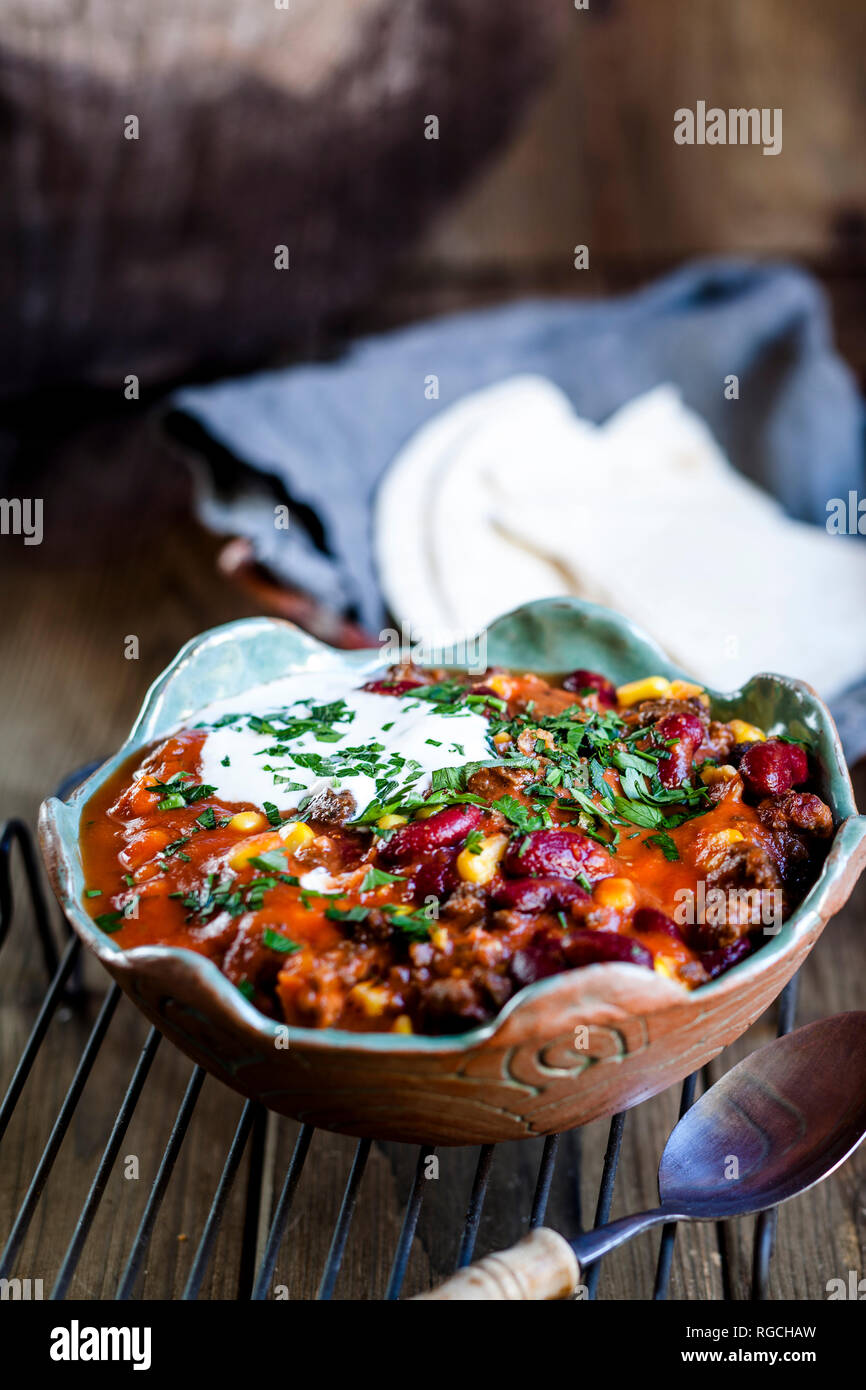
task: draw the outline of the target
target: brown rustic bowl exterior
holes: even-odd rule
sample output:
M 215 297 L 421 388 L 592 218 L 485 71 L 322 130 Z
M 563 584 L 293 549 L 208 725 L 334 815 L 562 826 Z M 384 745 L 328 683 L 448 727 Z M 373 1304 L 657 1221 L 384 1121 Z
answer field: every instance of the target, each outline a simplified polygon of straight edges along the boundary
M 453 1038 L 306 1030 L 275 1024 L 249 1005 L 211 962 L 193 952 L 150 946 L 124 953 L 94 925 L 82 907 L 76 824 L 84 800 L 118 763 L 115 758 L 73 797 L 73 804 L 47 801 L 40 816 L 40 836 L 52 883 L 73 926 L 147 1018 L 198 1064 L 233 1088 L 276 1111 L 323 1128 L 357 1136 L 448 1145 L 503 1141 L 563 1131 L 634 1105 L 690 1074 L 736 1038 L 767 1008 L 802 963 L 828 920 L 845 903 L 866 861 L 866 817 L 856 815 L 850 784 L 829 714 L 809 688 L 777 677 L 760 677 L 744 689 L 752 694 L 751 709 L 779 683 L 784 698 L 796 698 L 810 707 L 804 724 L 831 737 L 831 750 L 822 749 L 824 790 L 840 823 L 820 878 L 796 913 L 761 950 L 717 980 L 689 994 L 669 979 L 628 963 L 604 963 L 566 972 L 523 989 L 489 1025 Z M 610 641 L 608 668 L 617 679 L 647 671 L 648 652 L 653 652 L 652 670 L 672 674 L 670 663 L 624 620 L 576 600 L 548 600 L 503 618 L 507 643 L 519 622 L 573 624 L 576 638 L 564 659 L 546 669 L 593 664 L 579 659 L 588 649 L 598 667 L 599 632 Z M 253 618 L 206 635 L 186 649 L 152 691 L 143 716 L 118 758 L 150 740 L 166 707 L 165 688 L 189 670 L 199 648 L 255 626 L 291 632 L 306 652 L 327 650 L 287 624 Z M 718 702 L 725 707 L 738 697 L 724 696 Z

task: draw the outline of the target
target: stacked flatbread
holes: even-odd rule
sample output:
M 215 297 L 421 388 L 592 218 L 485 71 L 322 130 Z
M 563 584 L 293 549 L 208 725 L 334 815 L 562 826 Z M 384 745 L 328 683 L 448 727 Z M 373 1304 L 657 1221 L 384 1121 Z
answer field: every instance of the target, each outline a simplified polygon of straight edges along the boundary
M 758 670 L 803 677 L 830 698 L 863 676 L 866 665 L 866 544 L 791 520 L 769 495 L 754 486 L 730 465 L 701 419 L 685 407 L 674 389 L 664 385 L 632 401 L 600 427 L 578 418 L 560 390 L 541 377 L 519 376 L 465 398 L 421 429 L 397 457 L 379 490 L 375 527 L 376 554 L 384 596 L 397 619 L 410 625 L 414 636 L 435 646 L 473 635 L 502 612 L 531 599 L 569 593 L 612 607 L 641 624 L 683 668 L 718 689 L 732 689 Z

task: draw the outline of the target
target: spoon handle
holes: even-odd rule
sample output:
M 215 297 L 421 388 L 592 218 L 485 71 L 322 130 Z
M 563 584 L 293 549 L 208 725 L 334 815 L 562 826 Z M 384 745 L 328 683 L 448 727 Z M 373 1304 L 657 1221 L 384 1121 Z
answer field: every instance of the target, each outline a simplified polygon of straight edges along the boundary
M 681 1218 L 670 1210 L 663 1207 L 658 1207 L 648 1211 L 632 1214 L 582 1233 L 569 1244 L 583 1267 L 588 1265 L 649 1227 L 662 1222 L 674 1221 Z
M 550 1228 L 538 1227 L 509 1249 L 489 1255 L 476 1263 L 459 1270 L 435 1290 L 417 1296 L 413 1301 L 432 1300 L 540 1301 L 570 1298 L 577 1290 L 581 1276 L 581 1265 L 590 1263 L 643 1230 L 659 1222 L 676 1219 L 671 1212 L 658 1208 L 635 1214 L 587 1232 L 571 1243 Z
M 569 1242 L 550 1228 L 538 1227 L 509 1249 L 486 1256 L 478 1262 L 459 1270 L 439 1287 L 416 1297 L 413 1301 L 432 1300 L 552 1300 L 568 1298 L 575 1292 L 580 1278 L 579 1265 Z

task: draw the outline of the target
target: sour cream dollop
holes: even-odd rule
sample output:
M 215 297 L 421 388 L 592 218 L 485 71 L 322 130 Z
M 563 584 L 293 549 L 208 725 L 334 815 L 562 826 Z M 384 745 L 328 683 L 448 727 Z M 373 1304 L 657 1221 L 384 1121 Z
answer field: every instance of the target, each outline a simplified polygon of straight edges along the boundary
M 197 722 L 211 727 L 204 740 L 199 767 L 200 781 L 216 787 L 215 796 L 228 803 L 271 804 L 281 811 L 299 808 L 324 790 L 349 791 L 355 800 L 355 815 L 361 815 L 373 801 L 391 801 L 403 791 L 420 796 L 429 789 L 434 770 L 492 759 L 488 721 L 483 715 L 465 708 L 454 709 L 408 692 L 399 696 L 369 692 L 359 688 L 366 678 L 361 672 L 344 670 L 306 671 L 255 687 L 239 698 L 212 703 L 199 713 Z

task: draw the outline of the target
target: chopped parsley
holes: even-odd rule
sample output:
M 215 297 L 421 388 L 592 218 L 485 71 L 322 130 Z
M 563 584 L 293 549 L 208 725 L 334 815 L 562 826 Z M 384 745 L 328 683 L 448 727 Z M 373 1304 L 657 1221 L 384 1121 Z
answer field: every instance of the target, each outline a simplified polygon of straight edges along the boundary
M 169 858 L 179 853 L 185 845 L 189 843 L 192 837 L 190 836 L 184 836 L 172 842 L 162 850 L 162 854 L 163 858 Z M 189 856 L 181 855 L 180 857 L 188 862 Z
M 262 934 L 262 941 L 265 947 L 283 954 L 293 953 L 301 949 L 300 945 L 277 931 L 270 928 L 265 928 Z
M 192 774 L 188 772 L 178 772 L 168 783 L 157 780 L 147 785 L 146 789 L 161 796 L 156 809 L 162 810 L 175 809 L 198 802 L 214 794 L 217 789 L 213 785 L 196 783 L 192 779 Z
M 673 863 L 680 859 L 679 851 L 672 837 L 665 831 L 659 831 L 654 834 L 646 837 L 642 843 L 656 845 L 662 852 L 666 860 Z
M 433 919 L 426 908 L 415 911 L 409 912 L 397 905 L 385 905 L 381 910 L 390 916 L 392 926 L 413 941 L 420 942 L 428 940 L 430 935 L 430 926 Z
M 514 825 L 521 834 L 527 834 L 534 830 L 543 828 L 551 824 L 549 812 L 544 808 L 539 808 L 539 814 L 532 815 L 524 804 L 511 795 L 505 795 L 492 802 L 493 808 L 499 811 Z
M 107 934 L 112 934 L 120 928 L 125 915 L 123 911 L 111 911 L 111 912 L 100 914 L 94 918 L 95 923 L 101 930 Z
M 391 883 L 405 881 L 405 876 L 389 873 L 375 867 L 370 867 L 367 871 L 361 885 L 360 892 L 366 892 Z
M 248 861 L 253 867 L 261 870 L 267 874 L 282 874 L 289 879 L 295 876 L 284 874 L 287 868 L 288 852 L 285 848 L 276 848 L 271 850 L 265 850 L 261 854 L 251 857 Z
M 358 905 L 347 909 L 334 906 L 326 908 L 324 914 L 329 919 L 340 922 L 362 922 L 369 916 L 370 908 Z

